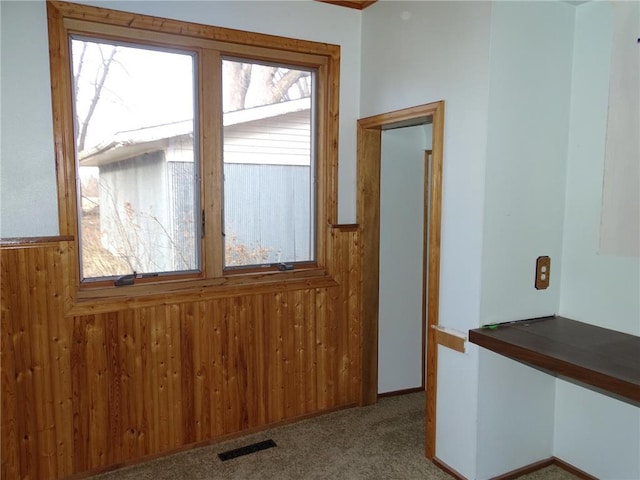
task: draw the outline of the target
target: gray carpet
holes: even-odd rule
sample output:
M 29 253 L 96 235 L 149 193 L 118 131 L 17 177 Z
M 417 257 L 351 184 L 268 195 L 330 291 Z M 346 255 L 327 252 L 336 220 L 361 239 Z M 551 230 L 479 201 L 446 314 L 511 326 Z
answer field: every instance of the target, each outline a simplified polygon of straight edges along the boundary
M 381 399 L 377 405 L 344 410 L 221 443 L 168 456 L 150 462 L 92 477 L 94 480 L 131 479 L 142 480 L 227 479 L 231 480 L 272 479 L 284 480 L 329 479 L 359 480 L 370 479 L 452 479 L 424 458 L 424 392 Z M 278 446 L 223 462 L 216 454 L 270 438 L 274 440 Z M 521 479 L 536 480 L 572 480 L 577 478 L 555 467 L 550 467 Z

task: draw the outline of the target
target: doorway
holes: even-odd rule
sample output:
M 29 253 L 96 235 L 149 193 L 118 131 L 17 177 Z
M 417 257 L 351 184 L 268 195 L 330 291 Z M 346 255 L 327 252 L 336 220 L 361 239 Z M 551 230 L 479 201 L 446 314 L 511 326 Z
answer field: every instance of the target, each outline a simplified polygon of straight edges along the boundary
M 441 101 L 365 118 L 358 120 L 358 155 L 357 164 L 358 180 L 357 203 L 357 220 L 362 232 L 361 284 L 362 288 L 361 318 L 362 324 L 362 371 L 360 405 L 376 404 L 378 387 L 378 337 L 380 245 L 380 199 L 381 139 L 383 130 L 431 123 L 433 131 L 431 172 L 429 195 L 427 266 L 427 289 L 426 298 L 427 310 L 426 359 L 426 422 L 425 429 L 426 443 L 425 456 L 432 460 L 435 455 L 436 421 L 437 353 L 436 331 L 432 328 L 438 324 L 439 297 L 440 243 L 444 120 L 444 101 Z

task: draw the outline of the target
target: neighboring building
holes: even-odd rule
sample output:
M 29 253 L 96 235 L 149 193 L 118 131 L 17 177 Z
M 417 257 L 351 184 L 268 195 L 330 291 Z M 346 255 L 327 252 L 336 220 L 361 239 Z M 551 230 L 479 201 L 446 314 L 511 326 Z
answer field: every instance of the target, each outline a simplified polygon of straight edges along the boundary
M 197 269 L 199 228 L 194 191 L 198 184 L 194 160 L 193 121 L 189 120 L 130 131 L 120 132 L 80 157 L 81 167 L 99 167 L 99 210 L 102 247 L 118 257 L 130 255 L 126 260 L 133 270 L 140 272 L 156 272 Z M 224 169 L 225 237 L 227 244 L 227 265 L 247 261 L 247 251 L 253 252 L 260 257 L 255 263 L 271 263 L 313 258 L 313 220 L 310 216 L 311 208 L 311 113 L 309 98 L 228 113 L 224 117 Z M 233 258 L 238 251 L 244 252 L 244 258 Z

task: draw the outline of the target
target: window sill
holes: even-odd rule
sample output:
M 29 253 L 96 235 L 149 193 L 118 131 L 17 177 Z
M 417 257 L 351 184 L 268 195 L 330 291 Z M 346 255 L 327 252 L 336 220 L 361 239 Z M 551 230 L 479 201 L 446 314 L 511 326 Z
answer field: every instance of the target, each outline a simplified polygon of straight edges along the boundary
M 258 274 L 236 275 L 211 279 L 177 281 L 116 287 L 115 286 L 78 290 L 75 298 L 71 299 L 65 313 L 69 316 L 95 314 L 162 305 L 202 301 L 244 295 L 249 295 L 308 289 L 333 287 L 338 285 L 336 281 L 322 269 L 312 269 L 302 271 L 267 274 Z

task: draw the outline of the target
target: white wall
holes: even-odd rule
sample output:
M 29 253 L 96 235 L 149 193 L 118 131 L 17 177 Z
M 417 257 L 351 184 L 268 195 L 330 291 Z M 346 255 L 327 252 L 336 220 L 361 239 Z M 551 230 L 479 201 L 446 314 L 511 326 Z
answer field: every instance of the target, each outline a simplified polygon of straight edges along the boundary
M 48 42 L 44 2 L 17 2 L 1 1 L 0 48 L 2 63 L 0 82 L 1 107 L 0 188 L 0 237 L 18 237 L 58 235 L 57 195 L 53 149 L 53 130 L 52 126 Z
M 0 187 L 1 213 L 0 237 L 44 236 L 58 234 L 58 218 L 53 149 L 46 12 L 44 1 L 12 2 L 3 0 L 0 4 L 2 27 L 2 147 Z M 358 92 L 360 80 L 360 36 L 361 12 L 307 0 L 294 2 L 280 1 L 224 1 L 208 2 L 188 1 L 136 2 L 118 1 L 84 2 L 104 7 L 182 20 L 336 44 L 341 45 L 341 79 L 339 165 L 339 222 L 346 223 L 355 222 L 355 131 L 359 108 L 359 96 L 349 92 Z
M 640 257 L 640 51 L 638 41 L 634 42 L 640 30 L 640 1 L 626 2 L 610 2 L 613 9 L 613 40 L 610 63 L 610 82 L 605 159 L 605 167 L 600 235 L 600 252 L 605 254 Z
M 425 150 L 431 148 L 431 124 L 384 131 L 382 135 L 381 156 L 380 237 L 378 380 L 378 393 L 393 392 L 422 386 L 422 341 L 423 251 Z
M 550 375 L 483 349 L 480 353 L 479 370 L 478 416 L 478 438 L 477 479 L 485 479 L 494 477 L 551 457 L 553 453 L 554 406 L 555 378 Z
M 598 478 L 605 480 L 637 480 L 640 476 L 640 408 L 597 392 L 557 379 L 555 406 L 554 456 Z
M 362 33 L 361 113 L 362 117 L 441 100 L 446 100 L 443 178 L 440 299 L 440 324 L 464 331 L 479 324 L 480 271 L 489 70 L 489 32 L 491 4 L 487 2 L 422 2 L 382 1 L 364 10 Z M 466 355 L 439 347 L 438 375 L 437 456 L 468 478 L 475 478 L 477 363 L 478 349 L 471 347 Z
M 566 167 L 568 139 L 574 7 L 564 2 L 496 2 L 492 8 L 489 117 L 484 215 L 483 273 L 481 315 L 484 324 L 556 314 L 559 304 Z M 535 290 L 534 285 L 536 257 L 549 254 L 552 263 L 550 285 L 547 290 Z
M 574 45 L 573 76 L 564 234 L 562 283 L 559 313 L 567 317 L 640 336 L 640 259 L 598 254 L 609 87 L 609 69 L 612 43 L 613 17 L 610 2 L 591 2 L 577 7 Z M 556 389 L 555 456 L 602 479 L 628 480 L 640 478 L 640 408 L 558 379 Z
M 564 234 L 562 289 L 560 308 L 563 315 L 590 323 L 640 336 L 640 262 L 638 258 L 598 254 L 605 150 L 605 142 L 609 89 L 609 67 L 612 44 L 612 10 L 606 2 L 594 2 L 578 6 L 576 14 L 575 49 L 573 64 L 572 98 Z
M 556 314 L 559 305 L 566 160 L 568 140 L 574 7 L 564 2 L 496 2 L 492 9 L 489 108 L 482 264 L 481 324 L 495 323 Z M 553 456 L 553 444 L 555 378 L 483 349 L 479 361 L 477 478 L 489 478 Z M 549 255 L 552 260 L 550 287 L 546 290 L 535 290 L 535 259 L 541 255 Z

